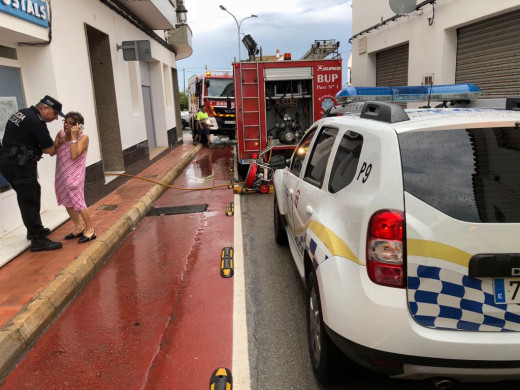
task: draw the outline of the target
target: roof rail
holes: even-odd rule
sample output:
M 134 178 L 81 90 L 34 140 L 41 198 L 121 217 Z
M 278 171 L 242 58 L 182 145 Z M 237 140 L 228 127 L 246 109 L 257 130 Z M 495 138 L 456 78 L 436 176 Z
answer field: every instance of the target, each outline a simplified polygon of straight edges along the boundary
M 402 107 L 396 104 L 383 102 L 366 102 L 363 107 L 360 117 L 366 119 L 370 119 L 383 122 L 390 123 L 395 123 L 410 120 L 409 116 L 406 113 Z
M 466 100 L 476 99 L 481 95 L 481 91 L 475 84 L 469 83 L 464 84 L 437 85 L 431 86 L 399 86 L 377 87 L 358 87 L 350 86 L 338 92 L 335 98 L 340 104 L 353 102 L 368 101 L 407 102 L 432 101 L 443 101 Z
M 339 105 L 331 107 L 324 113 L 323 117 L 347 116 L 351 114 L 360 115 L 361 118 L 374 120 L 389 123 L 395 123 L 409 120 L 410 119 L 402 107 L 397 104 L 388 102 L 361 102 L 357 103 L 352 103 Z

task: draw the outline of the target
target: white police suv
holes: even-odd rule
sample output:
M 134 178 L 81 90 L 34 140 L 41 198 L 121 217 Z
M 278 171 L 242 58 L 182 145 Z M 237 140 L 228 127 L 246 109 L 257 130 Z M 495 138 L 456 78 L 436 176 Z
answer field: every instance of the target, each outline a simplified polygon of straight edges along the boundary
M 307 287 L 307 329 L 310 355 L 315 374 L 323 383 L 332 378 L 340 361 L 338 351 L 360 365 L 390 376 L 411 379 L 442 378 L 441 387 L 447 388 L 452 381 L 494 381 L 520 378 L 520 111 L 516 111 L 520 100 L 508 99 L 504 104 L 516 109 L 473 108 L 484 103 L 473 100 L 481 93 L 474 84 L 431 87 L 349 88 L 338 93 L 337 99 L 353 103 L 337 106 L 310 128 L 296 149 L 287 167 L 275 171 L 273 180 L 275 189 L 274 217 L 275 239 L 280 244 L 288 242 L 297 268 Z M 443 101 L 442 108 L 403 109 L 396 103 L 410 100 Z

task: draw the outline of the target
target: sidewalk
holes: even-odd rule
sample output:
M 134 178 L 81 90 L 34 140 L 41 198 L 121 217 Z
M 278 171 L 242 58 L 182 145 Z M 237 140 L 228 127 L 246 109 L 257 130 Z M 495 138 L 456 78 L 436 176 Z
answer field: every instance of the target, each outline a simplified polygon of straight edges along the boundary
M 21 355 L 27 350 L 40 334 L 57 316 L 68 303 L 82 288 L 147 213 L 159 197 L 166 191 L 167 187 L 144 180 L 130 179 L 116 190 L 90 207 L 97 239 L 88 244 L 79 244 L 74 240 L 66 241 L 62 238 L 73 230 L 73 224 L 70 220 L 52 232 L 49 239 L 63 242 L 63 249 L 45 252 L 31 252 L 27 249 L 0 269 L 0 380 Z M 179 145 L 137 176 L 169 185 L 182 171 L 203 146 L 193 146 L 190 142 Z

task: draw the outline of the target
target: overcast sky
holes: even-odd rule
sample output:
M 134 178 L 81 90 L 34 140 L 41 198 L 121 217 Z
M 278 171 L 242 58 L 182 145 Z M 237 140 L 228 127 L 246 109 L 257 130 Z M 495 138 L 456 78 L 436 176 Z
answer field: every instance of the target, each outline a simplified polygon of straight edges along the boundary
M 351 49 L 348 40 L 351 36 L 351 1 L 343 0 L 264 0 L 255 2 L 243 0 L 183 0 L 187 10 L 188 23 L 193 33 L 192 47 L 194 52 L 190 57 L 177 61 L 180 89 L 183 90 L 183 69 L 186 86 L 189 76 L 203 72 L 206 66 L 210 69 L 231 69 L 231 64 L 238 55 L 238 27 L 232 16 L 219 8 L 220 3 L 240 21 L 254 13 L 258 17 L 244 20 L 241 24 L 240 31 L 242 36 L 250 34 L 262 50 L 263 55 L 274 55 L 279 48 L 281 54 L 290 52 L 293 60 L 300 59 L 316 40 L 334 39 L 340 43 L 339 50 L 343 59 L 343 85 L 346 84 L 346 68 Z M 242 59 L 247 59 L 247 50 L 240 42 Z

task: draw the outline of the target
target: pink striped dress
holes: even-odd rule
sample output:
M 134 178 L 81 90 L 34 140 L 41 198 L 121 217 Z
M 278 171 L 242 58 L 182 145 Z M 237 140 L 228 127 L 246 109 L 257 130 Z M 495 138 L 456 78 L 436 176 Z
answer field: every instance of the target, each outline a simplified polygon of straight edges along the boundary
M 77 159 L 73 160 L 70 153 L 71 141 L 62 144 L 59 148 L 56 155 L 57 159 L 56 162 L 55 189 L 58 205 L 62 205 L 79 211 L 87 208 L 84 196 L 84 188 L 87 150 L 81 155 Z M 80 132 L 78 140 L 86 134 Z M 64 131 L 59 135 L 64 137 Z

